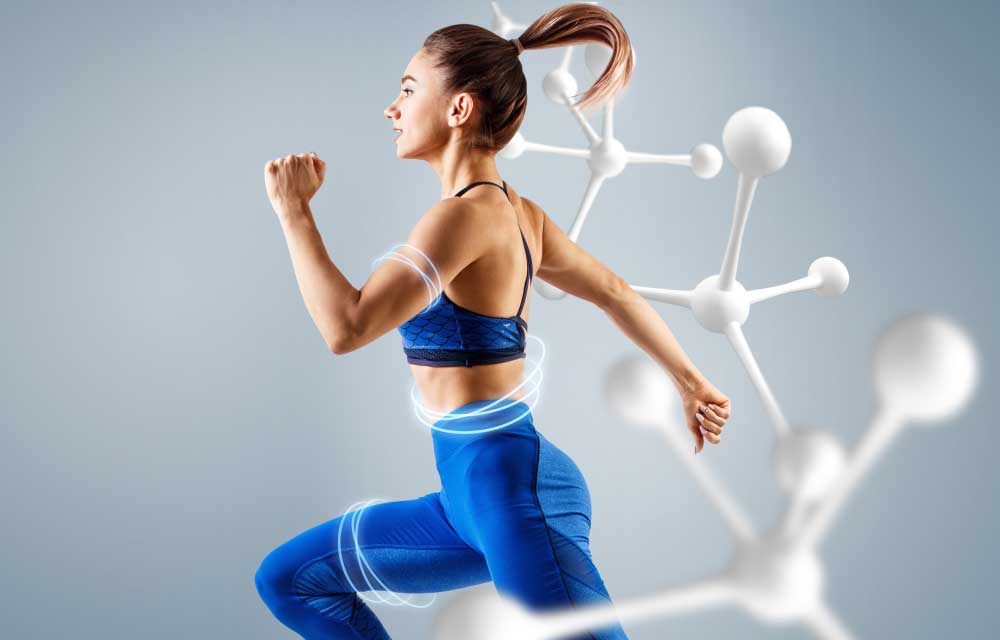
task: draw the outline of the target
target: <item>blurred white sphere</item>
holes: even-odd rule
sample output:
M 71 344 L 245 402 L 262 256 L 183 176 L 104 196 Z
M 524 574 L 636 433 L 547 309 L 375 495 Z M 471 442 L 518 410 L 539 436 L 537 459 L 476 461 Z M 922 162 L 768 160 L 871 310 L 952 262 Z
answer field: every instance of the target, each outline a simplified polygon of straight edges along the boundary
M 814 550 L 777 539 L 764 539 L 753 543 L 739 546 L 730 573 L 736 583 L 741 603 L 756 616 L 766 621 L 777 623 L 797 620 L 813 611 L 821 601 L 824 578 L 823 568 Z
M 723 142 L 726 154 L 733 165 L 743 174 L 749 177 L 758 178 L 774 173 L 786 165 L 791 149 L 791 138 L 790 133 L 784 122 L 774 111 L 761 107 L 748 107 L 738 111 L 729 118 L 723 130 Z
M 927 422 L 944 420 L 952 417 L 967 404 L 976 386 L 978 377 L 978 358 L 975 346 L 963 330 L 947 319 L 927 314 L 917 313 L 897 321 L 878 338 L 872 362 L 875 386 L 882 402 L 890 410 L 904 418 Z
M 703 143 L 695 146 L 691 151 L 691 170 L 698 177 L 705 179 L 713 178 L 720 172 L 723 164 L 722 155 L 718 148 L 711 144 Z
M 821 431 L 809 429 L 796 429 L 781 436 L 776 443 L 772 455 L 772 464 L 780 486 L 789 495 L 810 502 L 820 499 L 828 492 L 842 472 L 846 461 L 845 453 L 839 442 L 829 434 Z
M 543 80 L 543 90 L 545 94 L 549 99 L 557 104 L 567 104 L 568 100 L 577 93 L 578 87 L 576 80 L 569 71 L 561 68 L 556 68 L 546 74 Z
M 634 425 L 651 427 L 663 425 L 666 421 L 676 390 L 663 370 L 647 357 L 639 355 L 629 355 L 621 358 L 607 370 L 605 382 L 605 396 L 612 410 L 626 422 Z
M 539 625 L 535 623 L 530 612 L 511 599 L 496 592 L 491 582 L 461 591 L 438 612 L 434 620 L 432 633 L 435 640 L 543 640 Z
M 611 60 L 612 50 L 604 44 L 592 43 L 584 46 L 584 57 L 585 63 L 590 73 L 595 80 L 602 74 Z
M 496 154 L 505 159 L 515 159 L 521 156 L 524 152 L 526 148 L 526 141 L 522 134 L 518 130 L 507 144 Z
M 611 59 L 612 51 L 610 48 L 602 44 L 592 43 L 585 46 L 584 51 L 584 57 L 585 63 L 593 79 L 596 80 L 606 69 Z M 620 104 L 628 92 L 628 85 L 619 91 L 615 96 L 615 100 L 616 104 Z M 633 44 L 632 51 L 633 74 L 636 66 L 637 56 L 635 48 Z
M 808 270 L 809 276 L 818 276 L 823 284 L 816 290 L 818 295 L 828 297 L 840 295 L 847 289 L 849 282 L 849 273 L 845 265 L 838 259 L 831 257 L 822 257 L 813 261 Z
M 567 295 L 564 291 L 540 279 L 534 278 L 532 281 L 535 290 L 546 299 L 555 300 L 559 300 L 563 298 Z

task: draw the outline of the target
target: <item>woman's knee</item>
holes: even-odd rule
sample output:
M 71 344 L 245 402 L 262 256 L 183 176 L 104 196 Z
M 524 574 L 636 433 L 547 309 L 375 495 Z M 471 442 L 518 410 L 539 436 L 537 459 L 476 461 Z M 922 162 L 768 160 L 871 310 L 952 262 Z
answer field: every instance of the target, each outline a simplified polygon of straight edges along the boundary
M 269 553 L 260 564 L 255 574 L 255 583 L 257 591 L 263 601 L 272 609 L 283 601 L 291 599 L 294 594 L 294 575 L 299 568 L 289 561 L 288 554 L 284 547 L 278 547 Z

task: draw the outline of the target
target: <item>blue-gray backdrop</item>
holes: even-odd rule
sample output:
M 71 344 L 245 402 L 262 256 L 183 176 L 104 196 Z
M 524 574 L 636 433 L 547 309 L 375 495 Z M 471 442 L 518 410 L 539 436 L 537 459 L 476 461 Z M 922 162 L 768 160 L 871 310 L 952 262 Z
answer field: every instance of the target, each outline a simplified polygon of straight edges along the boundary
M 384 109 L 396 94 L 402 70 L 427 33 L 452 23 L 491 24 L 488 2 L 70 3 L 31 1 L 0 6 L 2 231 L 3 371 L 0 557 L 0 634 L 14 638 L 292 638 L 258 600 L 252 577 L 263 555 L 286 539 L 366 498 L 405 499 L 439 488 L 428 434 L 407 405 L 411 378 L 394 332 L 345 357 L 330 355 L 302 304 L 282 234 L 263 189 L 263 165 L 271 158 L 314 150 L 329 161 L 326 182 L 314 200 L 314 212 L 332 258 L 357 287 L 366 279 L 371 261 L 405 234 L 440 193 L 435 173 L 424 163 L 398 161 Z M 876 336 L 902 313 L 924 309 L 954 319 L 977 341 L 984 373 L 970 408 L 938 428 L 906 430 L 856 494 L 822 548 L 830 604 L 860 638 L 986 637 L 998 627 L 995 497 L 1000 479 L 992 458 L 998 439 L 988 398 L 996 394 L 996 198 L 998 7 L 997 3 L 721 2 L 607 2 L 624 23 L 637 50 L 637 71 L 617 113 L 616 132 L 630 150 L 681 154 L 700 141 L 720 145 L 725 119 L 745 105 L 769 106 L 786 120 L 795 142 L 786 168 L 762 182 L 750 217 L 738 278 L 752 288 L 795 279 L 816 256 L 835 255 L 851 269 L 851 286 L 840 299 L 798 294 L 756 307 L 744 331 L 790 420 L 832 431 L 847 447 L 867 428 L 875 403 L 868 361 Z M 549 346 L 544 394 L 535 414 L 539 429 L 576 459 L 591 485 L 594 513 L 591 550 L 616 600 L 690 582 L 724 567 L 733 547 L 720 519 L 663 443 L 618 421 L 602 399 L 605 371 L 618 357 L 638 351 L 599 310 L 575 299 L 553 302 L 533 296 L 531 327 Z M 634 166 L 605 184 L 579 242 L 633 284 L 687 289 L 718 269 L 731 221 L 736 172 L 728 163 L 716 180 L 702 181 L 680 167 Z M 775 522 L 785 505 L 769 463 L 774 436 L 748 378 L 724 339 L 701 329 L 685 309 L 657 306 L 696 364 L 734 401 L 726 441 L 701 455 L 762 528 Z M 568 227 L 588 176 L 584 161 L 530 153 L 498 165 L 504 177 Z M 768 628 L 736 608 L 626 624 L 632 638 L 806 638 L 800 626 Z M 541 93 L 541 78 L 560 60 L 560 50 L 525 53 L 530 105 L 521 131 L 532 141 L 583 147 L 577 123 Z M 395 638 L 429 639 L 432 616 L 452 592 L 428 610 L 375 606 Z M 555 4 L 509 0 L 502 7 L 527 23 Z M 591 79 L 578 55 L 572 68 L 584 88 Z

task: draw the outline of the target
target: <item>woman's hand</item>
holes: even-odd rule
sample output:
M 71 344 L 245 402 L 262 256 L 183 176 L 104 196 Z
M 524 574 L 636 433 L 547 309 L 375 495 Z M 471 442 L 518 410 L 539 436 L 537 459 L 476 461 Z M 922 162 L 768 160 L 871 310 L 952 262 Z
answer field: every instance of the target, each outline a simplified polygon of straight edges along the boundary
M 265 166 L 265 183 L 267 194 L 276 213 L 280 216 L 295 208 L 307 205 L 322 184 L 325 176 L 325 162 L 319 159 L 315 153 L 292 155 L 270 161 Z
M 694 388 L 680 391 L 686 423 L 695 440 L 695 454 L 703 448 L 705 438 L 712 444 L 719 444 L 721 440 L 722 429 L 730 415 L 730 400 L 706 380 L 702 380 Z

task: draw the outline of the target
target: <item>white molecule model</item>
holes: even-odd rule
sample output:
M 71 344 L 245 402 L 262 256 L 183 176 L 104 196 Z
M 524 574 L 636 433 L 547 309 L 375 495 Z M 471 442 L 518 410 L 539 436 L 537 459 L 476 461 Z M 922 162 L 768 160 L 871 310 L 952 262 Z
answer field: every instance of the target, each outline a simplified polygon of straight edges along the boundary
M 781 169 L 787 161 L 791 147 L 791 137 L 782 119 L 771 110 L 759 107 L 749 107 L 732 114 L 723 131 L 723 141 L 727 156 L 739 172 L 733 222 L 720 273 L 705 278 L 692 290 L 675 290 L 638 286 L 632 288 L 646 299 L 689 307 L 703 328 L 727 337 L 748 373 L 779 436 L 788 435 L 790 427 L 756 361 L 741 328 L 749 316 L 751 305 L 784 294 L 813 289 L 823 297 L 841 295 L 849 284 L 849 274 L 843 263 L 833 257 L 821 257 L 812 262 L 805 277 L 784 284 L 748 291 L 735 279 L 742 241 L 753 197 L 760 179 Z
M 760 536 L 709 469 L 697 463 L 686 443 L 687 433 L 678 396 L 664 372 L 647 357 L 627 357 L 608 369 L 605 391 L 612 410 L 628 422 L 663 435 L 733 533 L 735 548 L 729 566 L 718 574 L 693 584 L 626 601 L 534 614 L 488 587 L 462 593 L 439 613 L 434 635 L 437 640 L 554 640 L 612 623 L 658 617 L 727 604 L 736 604 L 761 621 L 772 623 L 800 622 L 824 640 L 849 640 L 853 636 L 823 599 L 825 572 L 816 549 L 834 517 L 870 466 L 907 420 L 946 420 L 966 406 L 978 382 L 978 359 L 972 342 L 957 326 L 939 317 L 919 313 L 895 322 L 877 343 L 872 371 L 881 405 L 870 429 L 862 438 L 847 461 L 831 436 L 817 432 L 799 431 L 791 435 L 775 464 L 790 483 L 798 477 L 813 485 L 810 489 L 792 489 L 790 512 L 801 506 L 794 497 L 805 494 L 814 508 L 794 519 L 786 515 L 776 527 Z M 818 461 L 821 471 L 804 471 L 810 458 Z
M 736 279 L 740 249 L 753 197 L 760 179 L 781 169 L 787 162 L 791 149 L 791 136 L 783 120 L 771 110 L 760 107 L 749 107 L 736 112 L 727 121 L 722 134 L 726 154 L 739 172 L 732 227 L 719 274 L 706 277 L 691 290 L 675 290 L 632 285 L 633 289 L 646 299 L 689 307 L 702 327 L 726 336 L 746 369 L 778 434 L 789 434 L 790 427 L 749 346 L 741 327 L 749 316 L 751 305 L 783 294 L 813 289 L 822 297 L 841 295 L 848 286 L 849 274 L 842 262 L 832 257 L 820 257 L 811 264 L 805 277 L 784 284 L 748 291 Z M 621 94 L 608 100 L 605 106 L 602 135 L 598 135 L 571 99 L 577 92 L 577 82 L 568 69 L 574 46 L 566 47 L 560 66 L 548 73 L 543 81 L 544 94 L 553 102 L 566 105 L 579 123 L 590 144 L 589 149 L 572 149 L 529 142 L 518 132 L 498 156 L 509 159 L 519 158 L 525 151 L 540 151 L 588 159 L 591 176 L 578 212 L 567 234 L 570 241 L 577 242 L 591 207 L 604 180 L 620 174 L 630 162 L 657 162 L 689 166 L 698 177 L 710 178 L 719 174 L 722 164 L 721 152 L 710 144 L 698 144 L 689 154 L 668 156 L 628 152 L 614 136 L 614 107 Z M 603 45 L 588 45 L 585 49 L 585 61 L 594 79 L 602 73 L 610 60 L 611 51 Z M 554 300 L 564 298 L 565 292 L 536 278 L 533 284 L 541 296 Z M 493 2 L 495 32 L 505 37 L 510 33 L 500 28 L 512 23 Z
M 714 177 L 722 170 L 722 155 L 716 147 L 705 143 L 695 145 L 688 154 L 663 155 L 629 151 L 614 135 L 614 108 L 617 101 L 623 98 L 627 90 L 609 99 L 603 106 L 603 126 L 599 135 L 572 99 L 578 92 L 578 85 L 569 68 L 575 46 L 568 46 L 559 66 L 547 74 L 543 81 L 543 90 L 548 99 L 557 104 L 565 105 L 578 122 L 588 143 L 587 149 L 561 147 L 527 141 L 519 131 L 497 155 L 503 159 L 516 159 L 528 151 L 534 151 L 587 159 L 591 175 L 576 216 L 567 234 L 570 241 L 577 242 L 589 212 L 604 181 L 622 173 L 628 164 L 653 163 L 688 166 L 696 176 L 706 179 Z M 605 45 L 591 44 L 585 47 L 584 55 L 586 66 L 595 79 L 601 75 L 610 61 L 611 51 Z M 536 278 L 533 287 L 544 297 L 557 300 L 566 296 L 565 292 Z M 503 15 L 494 1 L 495 18 L 492 31 L 507 38 L 512 30 L 507 28 L 511 20 Z M 633 65 L 638 57 L 633 47 Z
M 504 38 L 510 38 L 511 33 L 515 31 L 520 31 L 526 29 L 527 25 L 516 23 L 508 17 L 504 15 L 497 2 L 490 2 L 493 15 L 493 21 L 491 27 L 491 31 Z
M 519 640 L 543 640 L 547 637 L 541 621 L 536 621 L 530 612 L 513 600 L 498 593 L 490 582 L 463 590 L 440 610 L 434 620 L 432 631 L 433 637 L 437 640 L 510 640 L 515 638 Z

